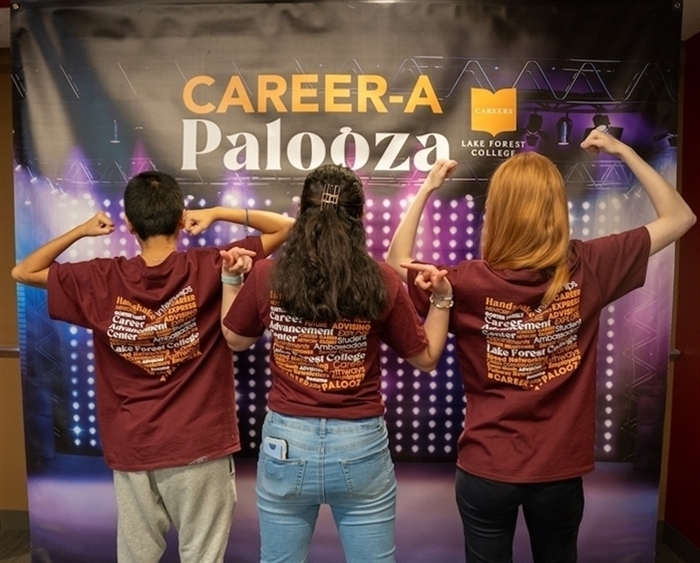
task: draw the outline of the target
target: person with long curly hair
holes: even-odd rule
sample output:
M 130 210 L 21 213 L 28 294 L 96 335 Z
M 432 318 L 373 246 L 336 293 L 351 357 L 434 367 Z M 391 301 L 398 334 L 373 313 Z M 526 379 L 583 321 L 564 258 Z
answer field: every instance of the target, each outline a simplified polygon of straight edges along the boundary
M 387 563 L 395 561 L 394 528 L 396 505 L 396 483 L 383 414 L 385 410 L 381 389 L 380 345 L 382 341 L 413 366 L 427 372 L 435 368 L 445 343 L 451 288 L 440 270 L 427 275 L 423 287 L 431 290 L 433 303 L 423 326 L 398 275 L 384 263 L 377 262 L 368 254 L 363 219 L 365 199 L 361 181 L 350 168 L 326 164 L 311 172 L 304 183 L 296 222 L 278 258 L 259 261 L 242 285 L 225 285 L 222 308 L 224 334 L 232 350 L 245 351 L 267 328 L 271 336 L 270 363 L 272 378 L 258 464 L 256 489 L 261 531 L 261 559 L 262 563 L 305 562 L 321 503 L 330 505 L 348 563 Z M 224 276 L 238 276 L 246 267 L 235 256 L 225 260 Z

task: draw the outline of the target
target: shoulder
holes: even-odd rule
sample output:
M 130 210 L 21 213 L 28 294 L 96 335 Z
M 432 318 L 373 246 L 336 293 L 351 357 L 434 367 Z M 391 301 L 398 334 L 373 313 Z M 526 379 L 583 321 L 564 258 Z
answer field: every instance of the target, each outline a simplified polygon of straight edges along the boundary
M 272 258 L 264 258 L 257 261 L 254 265 L 251 273 L 255 272 L 256 276 L 263 278 L 268 278 L 274 266 L 275 262 Z
M 272 271 L 275 263 L 273 259 L 268 258 L 264 258 L 254 262 L 252 270 L 245 276 L 246 282 L 257 287 L 266 290 L 269 288 Z
M 503 274 L 502 271 L 494 270 L 482 259 L 467 259 L 459 261 L 456 265 L 439 266 L 448 271 L 448 278 L 454 286 L 460 286 L 471 287 L 483 282 L 487 283 L 495 277 L 501 278 Z
M 648 255 L 651 239 L 648 230 L 644 225 L 621 233 L 612 234 L 585 241 L 574 239 L 569 243 L 573 257 L 586 257 L 603 253 L 614 253 L 639 251 Z
M 380 262 L 376 261 L 377 265 L 389 289 L 393 289 L 403 283 L 398 273 L 390 266 L 384 262 Z
M 96 258 L 89 260 L 73 262 L 62 262 L 64 263 L 55 262 L 51 264 L 50 270 L 59 271 L 63 274 L 68 273 L 84 274 L 92 272 L 97 273 L 102 273 L 112 271 L 116 272 L 135 267 L 140 258 L 136 257 L 131 258 L 119 257 L 111 258 Z
M 225 247 L 226 249 L 234 247 L 244 248 L 250 250 L 254 251 L 258 254 L 256 258 L 259 259 L 264 258 L 263 251 L 262 238 L 258 234 L 253 236 L 248 236 L 243 239 L 238 240 L 226 245 Z

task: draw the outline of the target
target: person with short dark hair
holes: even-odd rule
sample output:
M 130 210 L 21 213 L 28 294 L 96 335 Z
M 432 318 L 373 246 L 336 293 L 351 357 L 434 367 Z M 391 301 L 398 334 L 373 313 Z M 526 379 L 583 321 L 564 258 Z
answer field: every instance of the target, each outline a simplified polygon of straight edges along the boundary
M 696 217 L 674 188 L 630 147 L 604 132 L 594 130 L 580 146 L 593 154 L 603 152 L 621 158 L 643 186 L 659 217 L 645 226 L 587 241 L 570 240 L 568 205 L 563 178 L 552 161 L 534 152 L 520 152 L 501 163 L 489 182 L 482 233 L 482 259 L 466 260 L 446 269 L 455 294 L 448 328 L 455 338 L 467 405 L 464 429 L 458 441 L 456 496 L 465 534 L 465 547 L 469 563 L 510 563 L 518 510 L 522 505 L 535 563 L 576 561 L 578 531 L 583 512 L 582 476 L 594 469 L 597 346 L 600 312 L 606 305 L 644 284 L 649 256 L 677 240 L 695 223 Z M 456 161 L 436 162 L 395 233 L 386 260 L 411 284 L 422 275 L 401 268 L 403 263 L 410 262 L 419 221 L 429 196 L 455 168 Z M 428 308 L 422 292 L 410 291 L 419 312 Z
M 226 250 L 247 263 L 263 258 L 282 244 L 294 220 L 275 213 L 254 210 L 215 208 L 185 211 L 182 192 L 175 178 L 162 172 L 148 170 L 130 179 L 124 193 L 125 223 L 142 250 L 135 257 L 98 258 L 81 262 L 56 262 L 57 258 L 74 243 L 86 237 L 109 235 L 115 228 L 112 218 L 102 212 L 31 253 L 13 269 L 12 276 L 18 282 L 48 289 L 49 316 L 93 330 L 98 420 L 105 462 L 113 471 L 118 513 L 117 558 L 120 563 L 158 563 L 166 547 L 165 535 L 172 524 L 177 530 L 182 563 L 223 562 L 236 500 L 235 473 L 232 455 L 240 449 L 234 390 L 233 359 L 220 330 L 221 252 Z M 178 252 L 180 230 L 196 235 L 218 219 L 248 225 L 263 234 L 234 242 L 222 248 L 191 248 Z
M 223 285 L 222 307 L 224 335 L 233 350 L 246 350 L 267 328 L 271 335 L 270 365 L 272 380 L 259 457 L 256 490 L 261 532 L 261 562 L 266 563 L 299 563 L 306 561 L 320 504 L 330 505 L 348 563 L 387 563 L 395 561 L 394 528 L 396 504 L 396 483 L 383 416 L 385 409 L 381 392 L 380 343 L 384 342 L 411 365 L 425 371 L 433 370 L 444 346 L 451 291 L 443 272 L 435 271 L 426 283 L 435 303 L 422 327 L 399 276 L 383 263 L 378 263 L 368 254 L 363 219 L 365 198 L 361 181 L 350 168 L 326 164 L 308 174 L 303 187 L 297 220 L 278 259 L 259 261 L 243 285 Z M 244 269 L 232 259 L 224 258 L 224 275 L 239 275 Z

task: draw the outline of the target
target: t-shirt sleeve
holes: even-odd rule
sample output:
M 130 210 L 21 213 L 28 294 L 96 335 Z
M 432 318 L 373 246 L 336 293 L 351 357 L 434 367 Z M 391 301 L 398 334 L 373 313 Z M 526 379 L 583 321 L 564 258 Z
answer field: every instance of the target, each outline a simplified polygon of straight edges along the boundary
M 261 237 L 256 235 L 257 236 L 249 236 L 243 239 L 229 243 L 223 247 L 226 250 L 236 247 L 243 248 L 254 251 L 256 254 L 253 258 L 253 264 L 265 257 Z
M 582 243 L 582 250 L 585 254 L 588 263 L 598 279 L 602 301 L 607 304 L 642 286 L 645 282 L 651 242 L 648 230 L 644 226 L 618 234 L 610 235 Z
M 254 268 L 247 276 L 244 284 L 231 307 L 223 320 L 223 325 L 236 334 L 246 337 L 255 337 L 259 336 L 264 332 L 265 328 L 262 318 L 258 298 L 259 291 L 266 291 L 259 287 L 264 276 L 260 276 L 260 268 Z
M 395 351 L 401 358 L 409 358 L 417 355 L 427 346 L 428 340 L 422 324 L 407 292 L 397 274 L 396 278 L 394 292 L 390 288 L 389 295 L 395 297 L 387 318 L 382 327 L 381 339 Z
M 416 310 L 420 316 L 424 318 L 427 315 L 430 305 L 429 299 L 430 293 L 416 286 L 415 282 L 418 272 L 409 268 L 407 271 L 407 287 L 410 298 Z
M 108 276 L 94 276 L 91 272 L 90 262 L 68 263 L 61 263 L 54 262 L 49 269 L 48 283 L 47 287 L 48 295 L 48 311 L 51 318 L 71 323 L 88 328 L 92 328 L 91 311 L 95 310 L 95 296 L 101 293 L 99 288 L 94 285 L 101 279 L 107 279 Z

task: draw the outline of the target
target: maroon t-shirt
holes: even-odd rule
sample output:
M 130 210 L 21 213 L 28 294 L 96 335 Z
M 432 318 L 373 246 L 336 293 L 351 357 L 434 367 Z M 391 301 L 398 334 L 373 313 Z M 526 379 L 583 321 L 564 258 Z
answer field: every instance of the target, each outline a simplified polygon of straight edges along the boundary
M 333 323 L 309 322 L 289 314 L 271 296 L 269 279 L 273 261 L 268 259 L 260 262 L 250 274 L 224 320 L 224 324 L 235 333 L 247 337 L 258 337 L 268 328 L 272 338 L 270 365 L 273 378 L 267 406 L 278 413 L 294 416 L 324 417 L 342 419 L 356 419 L 384 415 L 384 406 L 380 390 L 380 342 L 386 342 L 400 357 L 407 358 L 418 354 L 427 346 L 427 339 L 419 318 L 398 275 L 384 263 L 379 265 L 386 281 L 387 295 L 387 306 L 380 319 L 372 322 L 362 319 L 348 319 Z
M 448 269 L 448 277 L 453 286 L 455 305 L 451 311 L 449 331 L 455 335 L 461 374 L 466 394 L 467 410 L 464 428 L 458 443 L 458 466 L 468 473 L 497 481 L 518 483 L 554 481 L 583 475 L 594 468 L 597 345 L 600 313 L 603 307 L 644 284 L 651 240 L 646 228 L 640 228 L 586 242 L 572 241 L 569 264 L 571 275 L 568 285 L 546 309 L 538 310 L 549 279 L 537 270 L 494 270 L 481 260 L 464 261 Z M 409 290 L 419 312 L 427 311 L 427 296 L 412 284 L 416 273 L 409 271 Z
M 222 457 L 240 449 L 235 403 L 232 355 L 220 331 L 221 259 L 217 248 L 202 248 L 173 253 L 161 264 L 148 268 L 140 257 L 91 260 L 77 263 L 53 264 L 49 270 L 48 293 L 49 313 L 51 317 L 93 330 L 98 420 L 105 459 L 110 468 L 122 471 L 135 471 L 174 467 Z M 249 237 L 230 245 L 247 248 L 263 256 L 260 237 Z

